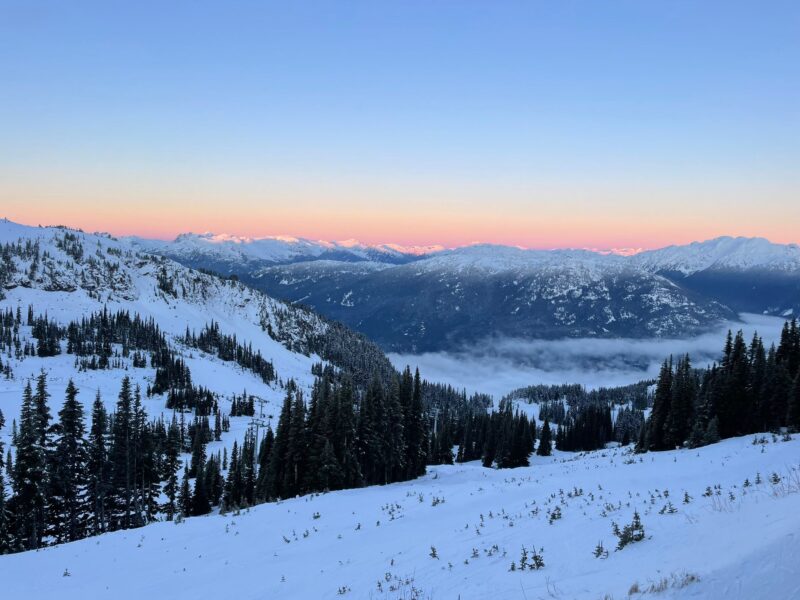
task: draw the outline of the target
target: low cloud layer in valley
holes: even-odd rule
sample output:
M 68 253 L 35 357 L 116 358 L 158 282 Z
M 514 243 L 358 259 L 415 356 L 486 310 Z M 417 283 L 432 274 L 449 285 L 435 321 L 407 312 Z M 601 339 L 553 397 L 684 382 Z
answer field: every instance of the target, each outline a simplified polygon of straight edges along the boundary
M 535 384 L 579 383 L 591 388 L 626 384 L 657 375 L 660 365 L 667 356 L 689 353 L 695 365 L 703 366 L 719 359 L 727 330 L 743 329 L 748 343 L 755 330 L 762 336 L 766 345 L 778 341 L 784 320 L 779 318 L 743 313 L 741 322 L 727 323 L 717 331 L 686 339 L 600 339 L 592 338 L 549 340 L 534 340 L 506 339 L 488 340 L 472 348 L 458 352 L 428 353 L 419 355 L 389 354 L 390 359 L 398 368 L 407 365 L 419 368 L 425 379 L 449 384 L 472 393 L 478 391 L 488 393 L 498 399 L 515 388 Z

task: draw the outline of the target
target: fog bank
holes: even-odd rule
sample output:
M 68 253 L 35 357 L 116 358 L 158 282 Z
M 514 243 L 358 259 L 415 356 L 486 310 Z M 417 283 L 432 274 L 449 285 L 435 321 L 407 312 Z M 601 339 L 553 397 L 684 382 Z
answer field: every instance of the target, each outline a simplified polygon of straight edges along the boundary
M 766 346 L 779 340 L 784 318 L 742 313 L 742 321 L 727 323 L 716 331 L 687 339 L 603 339 L 590 338 L 549 340 L 492 339 L 459 352 L 426 353 L 417 355 L 392 353 L 388 355 L 397 368 L 418 367 L 424 379 L 450 384 L 459 389 L 465 388 L 469 393 L 480 391 L 493 395 L 496 400 L 516 388 L 536 384 L 578 383 L 590 388 L 621 385 L 656 376 L 663 360 L 670 355 L 690 354 L 695 366 L 704 366 L 720 358 L 727 330 L 743 330 L 748 344 L 755 330 L 763 337 Z

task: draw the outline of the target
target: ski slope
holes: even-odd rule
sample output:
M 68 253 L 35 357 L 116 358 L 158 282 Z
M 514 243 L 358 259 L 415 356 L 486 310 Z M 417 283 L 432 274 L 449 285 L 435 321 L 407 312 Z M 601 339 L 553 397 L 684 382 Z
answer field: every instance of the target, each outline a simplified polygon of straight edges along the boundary
M 5 598 L 168 598 L 307 599 L 314 598 L 537 599 L 669 598 L 784 599 L 800 597 L 800 440 L 782 441 L 768 436 L 763 444 L 753 444 L 753 437 L 730 439 L 702 449 L 635 455 L 625 448 L 574 455 L 561 453 L 549 458 L 533 457 L 530 468 L 491 471 L 475 463 L 430 468 L 425 478 L 407 483 L 314 495 L 256 507 L 244 513 L 191 518 L 181 523 L 159 523 L 136 530 L 117 532 L 39 551 L 0 557 Z M 646 539 L 616 552 L 611 521 L 625 525 L 636 509 L 645 527 Z M 541 549 L 545 564 L 541 570 L 510 571 L 512 561 L 519 565 L 522 547 Z M 595 558 L 593 551 L 600 540 L 609 552 L 607 558 Z M 559 506 L 562 517 L 550 523 L 548 517 Z M 662 510 L 670 501 L 676 512 Z M 771 482 L 773 472 L 781 481 Z

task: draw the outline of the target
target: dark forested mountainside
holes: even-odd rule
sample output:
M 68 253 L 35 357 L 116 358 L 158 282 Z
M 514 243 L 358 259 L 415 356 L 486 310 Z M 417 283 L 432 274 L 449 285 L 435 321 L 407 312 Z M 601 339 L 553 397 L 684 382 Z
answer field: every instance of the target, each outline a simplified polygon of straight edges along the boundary
M 229 251 L 198 238 L 189 246 L 184 238 L 151 249 L 189 265 L 216 269 L 289 302 L 301 302 L 364 333 L 387 350 L 406 352 L 453 350 L 492 336 L 538 339 L 569 337 L 681 337 L 708 330 L 745 312 L 783 316 L 797 315 L 800 311 L 800 249 L 795 245 L 772 244 L 761 238 L 722 238 L 650 251 L 627 257 L 577 250 L 532 251 L 501 246 L 481 245 L 398 258 L 394 253 L 360 254 L 341 260 L 329 254 L 284 252 L 265 256 L 248 253 L 247 244 L 232 245 Z

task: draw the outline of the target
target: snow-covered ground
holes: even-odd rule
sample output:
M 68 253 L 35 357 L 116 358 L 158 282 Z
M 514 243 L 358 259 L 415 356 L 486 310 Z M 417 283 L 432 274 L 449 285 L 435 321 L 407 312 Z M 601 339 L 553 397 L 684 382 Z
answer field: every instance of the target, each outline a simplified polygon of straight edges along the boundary
M 557 598 L 627 598 L 633 589 L 632 598 L 666 598 L 787 599 L 800 597 L 800 440 L 774 441 L 770 435 L 764 444 L 752 444 L 753 437 L 731 439 L 703 449 L 633 455 L 626 449 L 539 458 L 528 469 L 486 470 L 476 463 L 430 468 L 427 476 L 414 482 L 310 496 L 257 507 L 244 513 L 193 518 L 181 523 L 158 523 L 142 529 L 114 533 L 40 551 L 0 557 L 4 598 L 209 598 L 266 599 L 353 598 L 512 599 Z M 629 524 L 635 509 L 640 513 L 647 538 L 617 551 L 611 523 Z M 545 565 L 541 570 L 509 570 L 513 561 L 518 568 L 522 547 L 541 550 Z M 592 555 L 599 541 L 609 552 L 605 559 Z M 562 518 L 548 519 L 557 506 Z

